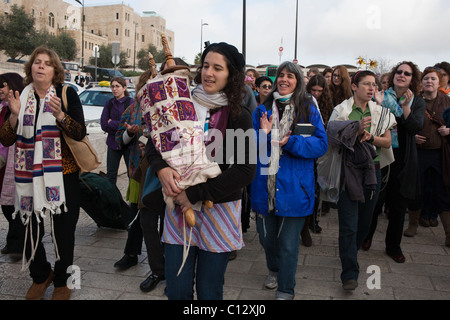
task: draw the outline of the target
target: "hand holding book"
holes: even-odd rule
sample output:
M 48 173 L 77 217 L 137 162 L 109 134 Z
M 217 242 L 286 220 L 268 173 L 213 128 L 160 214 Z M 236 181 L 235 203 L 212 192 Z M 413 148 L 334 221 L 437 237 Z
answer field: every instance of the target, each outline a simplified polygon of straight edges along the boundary
M 315 134 L 316 127 L 313 125 L 309 123 L 298 123 L 297 125 L 296 123 L 294 130 L 292 134 L 295 135 L 301 135 L 305 137 L 309 137 Z

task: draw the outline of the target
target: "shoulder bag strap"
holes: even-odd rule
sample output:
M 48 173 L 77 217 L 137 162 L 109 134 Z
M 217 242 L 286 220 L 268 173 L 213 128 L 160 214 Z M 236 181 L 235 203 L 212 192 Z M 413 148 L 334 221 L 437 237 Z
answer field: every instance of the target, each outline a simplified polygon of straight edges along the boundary
M 67 113 L 67 108 L 68 104 L 67 99 L 67 89 L 69 85 L 63 85 L 62 92 L 62 98 L 64 111 Z

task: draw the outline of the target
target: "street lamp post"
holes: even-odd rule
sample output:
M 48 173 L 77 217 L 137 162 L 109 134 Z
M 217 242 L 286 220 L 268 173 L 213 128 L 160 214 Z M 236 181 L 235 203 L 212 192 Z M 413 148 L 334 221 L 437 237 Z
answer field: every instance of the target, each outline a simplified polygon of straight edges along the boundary
M 242 54 L 245 60 L 246 58 L 246 0 L 243 0 L 243 27 L 242 44 Z
M 81 5 L 82 5 L 82 44 L 81 46 L 82 50 L 81 65 L 83 68 L 84 64 L 84 22 L 85 18 L 84 11 L 84 0 L 74 0 L 77 2 Z
M 203 23 L 203 20 L 201 20 L 201 36 L 200 51 L 200 55 L 202 55 L 203 51 L 203 26 L 208 25 L 208 23 Z
M 295 38 L 295 46 L 294 59 L 297 60 L 297 39 L 298 35 L 297 37 L 298 25 L 298 0 L 296 0 L 296 21 Z

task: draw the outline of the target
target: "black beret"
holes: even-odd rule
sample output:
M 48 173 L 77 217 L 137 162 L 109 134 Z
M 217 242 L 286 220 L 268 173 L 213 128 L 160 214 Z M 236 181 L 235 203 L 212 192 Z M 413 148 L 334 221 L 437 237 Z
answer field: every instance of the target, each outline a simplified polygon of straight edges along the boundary
M 260 86 L 263 81 L 269 81 L 272 85 L 273 83 L 273 82 L 270 77 L 264 76 L 260 76 L 262 77 L 257 78 L 255 82 L 255 84 L 258 88 Z
M 240 71 L 244 71 L 243 70 L 245 66 L 245 60 L 243 56 L 237 49 L 237 48 L 232 45 L 228 44 L 224 42 L 219 42 L 221 43 L 214 43 L 209 45 L 204 51 L 202 55 L 202 62 L 203 62 L 208 52 L 212 51 L 220 53 L 227 57 L 230 62 L 234 67 Z

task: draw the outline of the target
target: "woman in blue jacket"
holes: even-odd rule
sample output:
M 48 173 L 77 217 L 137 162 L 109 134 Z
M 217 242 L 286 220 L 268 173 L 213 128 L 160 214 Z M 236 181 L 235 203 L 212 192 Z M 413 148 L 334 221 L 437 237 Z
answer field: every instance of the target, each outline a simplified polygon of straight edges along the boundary
M 294 295 L 295 279 L 300 241 L 300 234 L 305 222 L 305 217 L 313 213 L 315 188 L 314 159 L 321 157 L 327 150 L 327 137 L 319 111 L 311 98 L 307 93 L 303 75 L 298 66 L 290 62 L 285 62 L 279 66 L 273 88 L 264 104 L 259 106 L 253 114 L 253 125 L 256 133 L 258 153 L 257 166 L 257 173 L 251 187 L 251 201 L 253 210 L 257 213 L 257 228 L 261 243 L 264 247 L 269 275 L 264 283 L 266 287 L 272 289 L 278 288 L 276 294 L 276 299 L 293 299 Z M 294 134 L 295 127 L 300 123 L 312 125 L 314 131 L 307 134 Z

